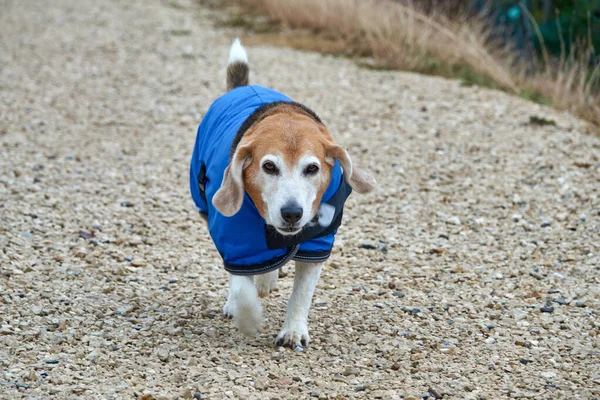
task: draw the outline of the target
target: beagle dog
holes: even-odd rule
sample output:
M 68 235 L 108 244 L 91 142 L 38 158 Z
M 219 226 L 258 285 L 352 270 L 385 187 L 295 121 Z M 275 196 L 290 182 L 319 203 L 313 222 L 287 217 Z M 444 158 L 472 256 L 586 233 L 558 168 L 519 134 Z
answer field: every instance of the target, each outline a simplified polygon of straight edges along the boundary
M 284 324 L 275 343 L 295 348 L 308 345 L 309 337 L 307 322 L 313 294 L 325 260 L 329 257 L 337 229 L 341 224 L 344 202 L 352 190 L 365 194 L 373 189 L 375 181 L 371 176 L 354 166 L 347 151 L 337 144 L 319 117 L 310 109 L 271 89 L 249 84 L 249 70 L 246 52 L 237 38 L 231 47 L 227 71 L 227 93 L 216 100 L 203 118 L 198 130 L 190 168 L 190 191 L 198 210 L 208 224 L 210 234 L 223 260 L 225 269 L 229 272 L 230 291 L 223 312 L 234 319 L 239 329 L 246 335 L 256 335 L 262 324 L 262 309 L 259 297 L 267 296 L 275 287 L 279 269 L 288 261 L 295 260 L 295 278 Z

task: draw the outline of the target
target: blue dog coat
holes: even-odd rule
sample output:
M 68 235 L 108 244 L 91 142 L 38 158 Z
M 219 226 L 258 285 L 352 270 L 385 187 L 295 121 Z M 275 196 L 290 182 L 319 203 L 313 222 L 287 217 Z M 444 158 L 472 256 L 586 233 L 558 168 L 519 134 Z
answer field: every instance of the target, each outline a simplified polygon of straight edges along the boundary
M 204 117 L 199 127 L 190 167 L 190 188 L 192 197 L 200 213 L 207 221 L 210 234 L 224 262 L 225 269 L 232 274 L 243 275 L 263 274 L 279 268 L 291 259 L 308 262 L 323 262 L 329 257 L 334 241 L 334 236 L 341 223 L 344 202 L 352 190 L 344 179 L 342 170 L 337 160 L 332 172 L 330 183 L 323 196 L 320 209 L 329 210 L 329 226 L 321 226 L 316 219 L 305 226 L 301 232 L 291 237 L 279 234 L 274 227 L 267 225 L 249 196 L 246 192 L 240 211 L 231 217 L 227 217 L 218 212 L 212 203 L 212 199 L 222 183 L 224 172 L 238 143 L 245 131 L 252 125 L 253 117 L 277 103 L 290 102 L 307 111 L 319 122 L 318 117 L 308 109 L 292 101 L 286 96 L 273 90 L 257 86 L 242 86 L 229 91 L 214 102 Z

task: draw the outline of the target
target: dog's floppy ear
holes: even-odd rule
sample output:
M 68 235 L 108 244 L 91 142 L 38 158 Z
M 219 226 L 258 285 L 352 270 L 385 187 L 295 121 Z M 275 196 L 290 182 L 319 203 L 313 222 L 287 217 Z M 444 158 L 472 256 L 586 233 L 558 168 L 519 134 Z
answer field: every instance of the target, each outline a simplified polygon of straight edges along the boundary
M 328 147 L 327 153 L 327 157 L 331 159 L 337 159 L 340 163 L 343 169 L 345 178 L 349 185 L 359 193 L 367 193 L 371 191 L 376 184 L 375 178 L 365 171 L 359 169 L 354 166 L 348 152 L 340 146 L 335 144 L 333 144 Z
M 250 146 L 240 146 L 236 151 L 231 159 L 229 166 L 225 169 L 221 186 L 213 197 L 212 202 L 214 206 L 219 212 L 225 216 L 232 216 L 240 210 L 244 199 L 243 169 L 251 162 L 251 150 Z

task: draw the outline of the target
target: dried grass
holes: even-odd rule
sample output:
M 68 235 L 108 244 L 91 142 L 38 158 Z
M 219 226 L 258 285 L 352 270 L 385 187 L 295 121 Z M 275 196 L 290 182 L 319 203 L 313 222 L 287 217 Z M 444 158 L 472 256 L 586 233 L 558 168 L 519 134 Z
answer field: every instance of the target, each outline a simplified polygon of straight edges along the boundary
M 383 67 L 394 68 L 461 78 L 469 82 L 506 90 L 540 102 L 548 103 L 559 109 L 566 110 L 600 126 L 600 79 L 599 66 L 591 72 L 589 60 L 586 56 L 577 57 L 573 55 L 555 61 L 546 55 L 543 62 L 532 65 L 532 61 L 521 60 L 519 52 L 493 41 L 488 25 L 479 17 L 454 15 L 451 20 L 442 14 L 423 13 L 409 3 L 386 0 L 236 0 L 239 5 L 267 16 L 286 27 L 311 31 L 325 40 L 326 48 L 332 49 L 331 41 L 341 41 L 349 54 L 371 56 Z

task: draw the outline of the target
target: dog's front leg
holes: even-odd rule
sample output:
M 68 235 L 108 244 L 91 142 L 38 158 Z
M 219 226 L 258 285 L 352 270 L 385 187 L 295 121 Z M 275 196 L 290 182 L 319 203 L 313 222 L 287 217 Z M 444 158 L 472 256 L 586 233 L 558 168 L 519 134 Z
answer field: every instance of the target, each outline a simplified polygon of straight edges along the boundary
M 323 264 L 307 263 L 296 261 L 294 282 L 291 296 L 288 305 L 285 323 L 276 340 L 276 345 L 282 345 L 294 348 L 298 346 L 307 346 L 309 342 L 308 325 L 308 315 L 312 300 L 313 294 L 319 279 Z
M 227 301 L 223 308 L 223 312 L 228 316 L 233 318 L 241 332 L 251 337 L 255 335 L 261 327 L 262 323 L 262 308 L 252 276 L 239 276 L 230 274 L 229 279 L 230 285 L 230 289 Z

